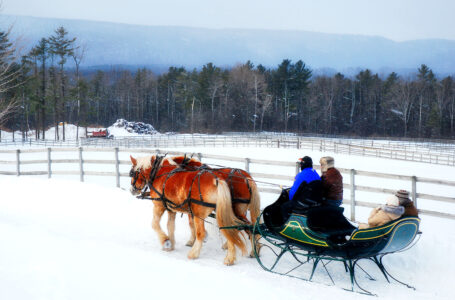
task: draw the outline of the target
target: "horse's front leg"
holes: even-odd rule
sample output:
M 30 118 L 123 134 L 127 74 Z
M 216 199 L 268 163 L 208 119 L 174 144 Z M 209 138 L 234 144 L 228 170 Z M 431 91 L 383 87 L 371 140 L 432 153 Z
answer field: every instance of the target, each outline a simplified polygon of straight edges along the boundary
M 170 248 L 172 244 L 169 240 L 169 238 L 161 228 L 160 223 L 161 218 L 164 213 L 166 210 L 163 205 L 156 204 L 158 205 L 154 205 L 152 224 L 152 226 L 153 230 L 157 233 L 160 243 L 163 247 L 163 250 L 169 251 L 171 250 Z
M 206 233 L 205 231 L 204 220 L 200 218 L 194 216 L 193 221 L 195 226 L 196 239 L 191 250 L 189 251 L 188 256 L 189 259 L 195 259 L 199 257 L 203 242 Z
M 186 246 L 192 247 L 194 244 L 196 237 L 195 233 L 195 229 L 193 219 L 190 215 L 188 215 L 189 227 L 190 227 L 191 235 L 190 239 L 187 241 Z
M 175 230 L 175 223 L 176 213 L 171 211 L 168 211 L 168 221 L 167 225 L 169 240 L 165 241 L 163 248 L 164 250 L 169 251 L 174 250 L 175 246 L 175 234 L 174 236 Z

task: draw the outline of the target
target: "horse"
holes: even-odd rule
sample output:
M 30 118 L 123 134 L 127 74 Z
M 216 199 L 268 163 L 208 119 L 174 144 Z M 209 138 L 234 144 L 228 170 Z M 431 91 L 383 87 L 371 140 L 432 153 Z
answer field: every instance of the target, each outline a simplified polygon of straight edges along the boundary
M 177 212 L 187 213 L 194 223 L 195 240 L 188 254 L 188 259 L 195 259 L 199 257 L 205 235 L 206 235 L 204 221 L 216 208 L 216 218 L 219 227 L 232 226 L 246 223 L 235 216 L 229 187 L 225 180 L 218 178 L 207 172 L 183 170 L 171 165 L 162 166 L 164 158 L 155 155 L 136 159 L 130 156 L 132 167 L 130 171 L 131 183 L 130 191 L 133 195 L 137 195 L 148 185 L 150 189 L 150 195 L 154 204 L 152 227 L 155 231 L 164 251 L 173 251 L 175 246 L 175 217 Z M 234 229 L 221 230 L 227 241 L 227 254 L 224 260 L 225 266 L 234 264 L 236 257 L 236 246 L 244 254 L 246 250 L 245 244 L 239 231 Z M 169 215 L 167 227 L 168 235 L 161 229 L 160 220 L 166 209 Z
M 248 172 L 240 169 L 230 168 L 211 168 L 201 163 L 197 158 L 182 155 L 178 156 L 166 157 L 163 161 L 163 165 L 171 165 L 178 166 L 186 170 L 199 170 L 203 169 L 214 174 L 218 178 L 225 180 L 228 184 L 230 189 L 234 211 L 235 215 L 246 223 L 250 223 L 255 224 L 260 214 L 260 198 L 256 183 Z M 186 245 L 191 247 L 195 239 L 194 226 L 190 217 L 189 220 L 191 231 L 191 237 Z M 250 256 L 254 257 L 254 250 L 253 240 L 250 232 L 248 232 L 252 246 Z M 249 209 L 251 221 L 246 218 L 247 209 L 248 211 Z M 257 244 L 256 249 L 261 248 Z M 222 248 L 226 248 L 225 244 Z

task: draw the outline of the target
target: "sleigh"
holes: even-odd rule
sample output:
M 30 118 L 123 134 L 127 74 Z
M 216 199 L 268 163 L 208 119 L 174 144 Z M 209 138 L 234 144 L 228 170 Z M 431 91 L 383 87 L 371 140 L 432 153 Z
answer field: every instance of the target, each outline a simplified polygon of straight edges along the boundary
M 356 269 L 364 272 L 370 280 L 375 280 L 357 263 L 364 259 L 372 261 L 379 269 L 389 283 L 392 279 L 410 288 L 415 288 L 398 280 L 389 273 L 383 263 L 383 259 L 386 255 L 407 250 L 417 242 L 416 237 L 420 236 L 419 225 L 420 219 L 416 217 L 403 217 L 379 227 L 364 229 L 358 229 L 345 219 L 337 223 L 338 229 L 330 225 L 324 227 L 320 220 L 322 213 L 332 219 L 338 214 L 333 212 L 342 207 L 310 210 L 303 214 L 293 212 L 283 224 L 279 225 L 274 224 L 273 216 L 266 208 L 262 214 L 264 223 L 257 222 L 252 226 L 253 236 L 257 238 L 261 246 L 261 256 L 258 249 L 254 249 L 255 257 L 262 268 L 267 271 L 311 281 L 318 267 L 323 268 L 333 285 L 336 285 L 327 265 L 333 262 L 341 262 L 344 266 L 344 271 L 349 274 L 351 286 L 350 290 L 370 295 L 374 295 L 360 286 L 356 276 Z M 307 268 L 306 272 L 301 270 Z

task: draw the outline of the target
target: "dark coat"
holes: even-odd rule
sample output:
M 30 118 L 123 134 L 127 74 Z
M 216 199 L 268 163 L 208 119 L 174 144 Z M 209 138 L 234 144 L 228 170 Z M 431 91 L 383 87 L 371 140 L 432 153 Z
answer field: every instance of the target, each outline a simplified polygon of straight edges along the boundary
M 409 216 L 418 217 L 418 213 L 417 209 L 412 201 L 411 201 L 407 203 L 403 205 L 403 206 L 405 210 L 403 216 Z
M 335 168 L 330 168 L 321 176 L 323 192 L 323 197 L 327 199 L 328 201 L 333 200 L 343 200 L 343 180 L 342 176 L 339 171 Z

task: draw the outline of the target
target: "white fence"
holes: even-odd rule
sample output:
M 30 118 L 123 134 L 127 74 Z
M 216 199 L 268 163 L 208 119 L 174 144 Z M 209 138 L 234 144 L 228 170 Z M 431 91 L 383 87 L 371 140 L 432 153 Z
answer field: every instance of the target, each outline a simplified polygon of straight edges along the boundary
M 8 165 L 10 170 L 0 167 L 0 175 L 14 175 L 18 176 L 29 175 L 44 175 L 50 178 L 54 175 L 78 175 L 80 181 L 84 181 L 84 176 L 103 176 L 114 177 L 117 187 L 121 186 L 121 178 L 130 176 L 126 169 L 131 166 L 130 160 L 120 160 L 119 153 L 159 153 L 160 150 L 125 148 L 79 148 L 54 148 L 15 150 L 1 150 L 0 155 L 9 156 L 9 159 L 0 160 L 0 165 Z M 351 169 L 339 169 L 349 181 L 344 186 L 345 204 L 349 203 L 351 214 L 351 219 L 355 220 L 356 207 L 376 207 L 377 203 L 366 201 L 357 201 L 356 192 L 363 192 L 379 194 L 393 194 L 396 189 L 374 187 L 356 184 L 356 178 L 360 176 L 381 179 L 405 181 L 411 185 L 411 196 L 417 206 L 423 201 L 434 201 L 443 202 L 453 206 L 455 202 L 455 198 L 417 192 L 420 184 L 431 184 L 444 187 L 455 188 L 455 181 L 440 180 L 428 178 L 371 172 Z M 299 170 L 298 162 L 275 161 L 233 157 L 198 153 L 197 156 L 202 160 L 211 160 L 235 163 L 241 163 L 245 170 L 249 171 L 252 165 L 266 166 L 265 170 L 274 170 L 269 166 L 293 168 L 296 174 Z M 254 179 L 261 183 L 265 180 L 292 182 L 294 176 L 268 173 L 251 172 Z M 455 214 L 449 213 L 443 209 L 437 210 L 419 209 L 420 214 L 455 219 Z M 83 158 L 88 154 L 98 152 L 111 152 L 113 159 L 89 159 Z M 274 184 L 273 188 L 259 184 L 260 191 L 267 193 L 281 193 L 278 184 Z M 110 172 L 89 170 L 95 165 L 110 165 L 115 171 Z M 41 153 L 45 159 L 31 159 L 26 160 L 21 157 L 28 153 Z M 55 166 L 60 164 L 77 166 L 77 170 L 67 170 L 56 170 Z M 52 157 L 58 153 L 73 153 L 73 159 Z M 40 170 L 26 171 L 21 169 L 28 164 L 38 166 Z M 167 152 L 171 155 L 183 154 L 180 152 Z M 349 189 L 349 195 L 345 192 Z
M 187 146 L 210 147 L 256 147 L 285 148 L 308 149 L 343 154 L 403 160 L 436 164 L 455 166 L 455 143 L 427 142 L 394 141 L 386 140 L 369 140 L 303 137 L 288 135 L 272 135 L 260 134 L 250 135 L 246 134 L 226 135 L 180 134 L 178 135 L 153 135 L 149 136 L 108 139 L 83 138 L 78 141 L 54 141 L 50 140 L 42 141 L 38 140 L 16 141 L 15 142 L 2 140 L 0 146 L 23 145 L 51 147 L 63 146 L 72 147 L 85 146 L 107 148 L 121 147 L 128 148 L 143 148 L 147 147 L 158 148 L 183 147 Z

